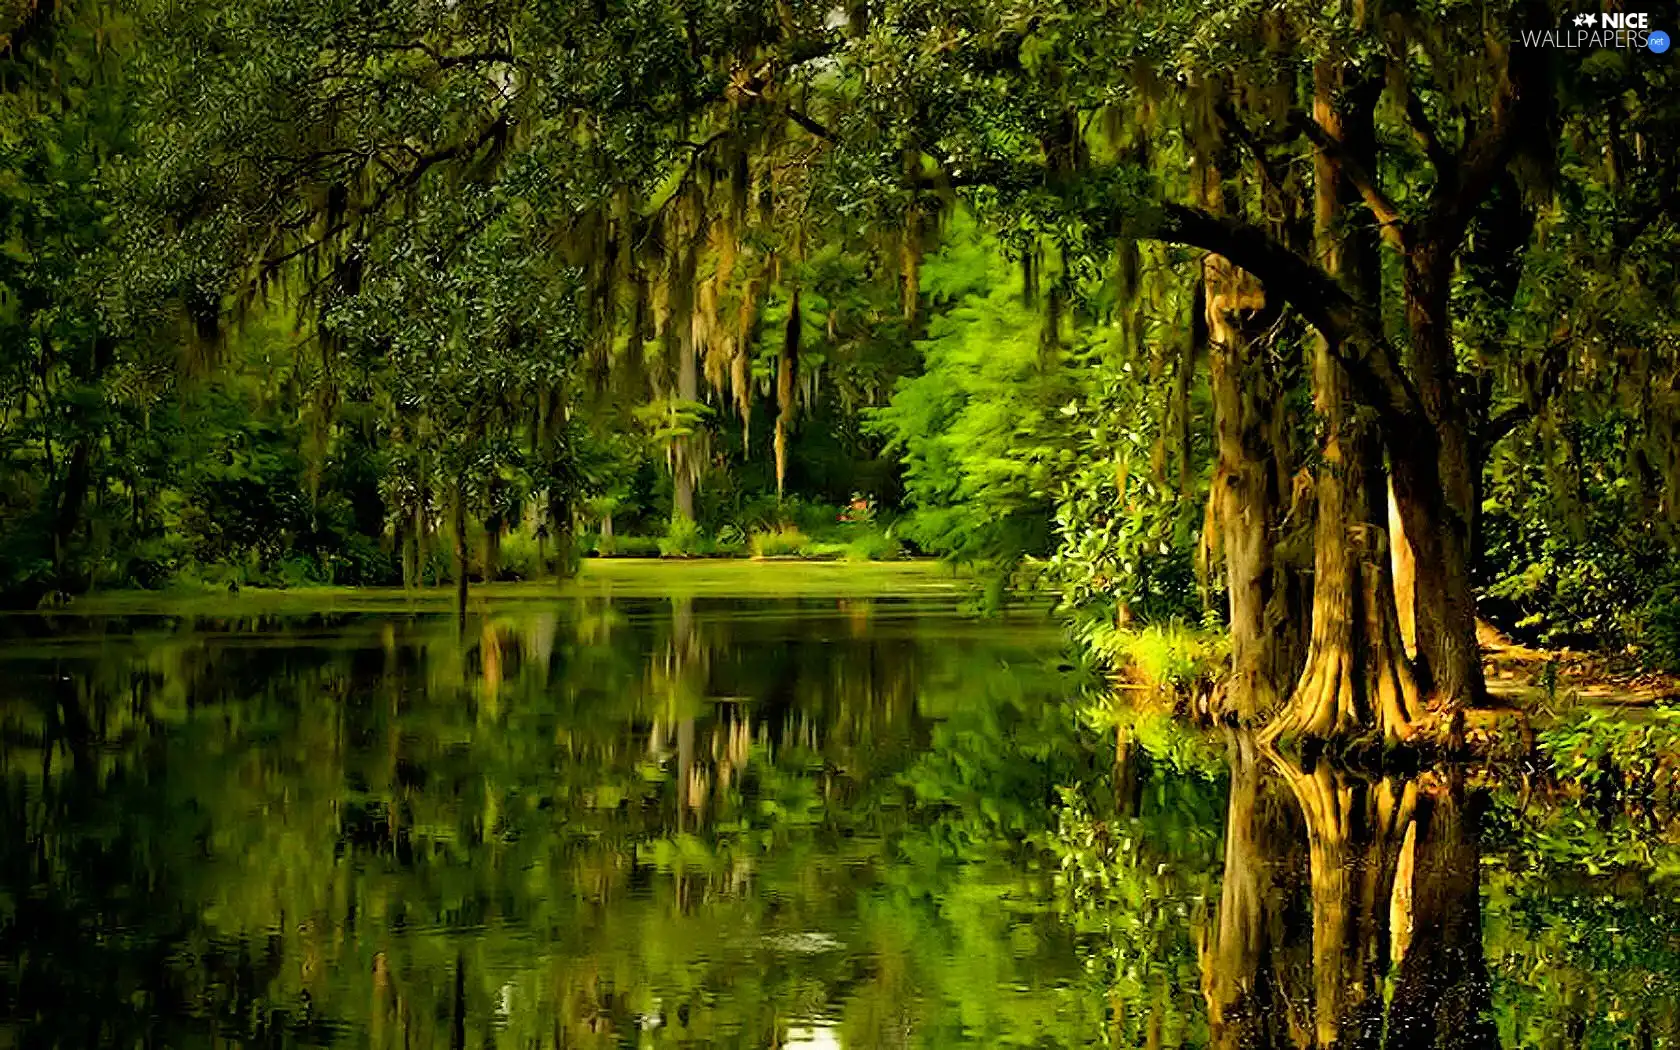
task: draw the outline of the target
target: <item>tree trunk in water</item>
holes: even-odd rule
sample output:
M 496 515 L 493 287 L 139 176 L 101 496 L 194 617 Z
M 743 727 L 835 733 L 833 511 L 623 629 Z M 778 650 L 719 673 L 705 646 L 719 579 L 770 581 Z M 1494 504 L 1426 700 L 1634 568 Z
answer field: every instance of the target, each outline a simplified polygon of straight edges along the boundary
M 1202 986 L 1208 1010 L 1210 1046 L 1224 1050 L 1283 1050 L 1294 1045 L 1290 1037 L 1288 1001 L 1276 962 L 1285 940 L 1281 919 L 1285 880 L 1278 877 L 1279 859 L 1274 854 L 1279 845 L 1294 841 L 1295 830 L 1274 828 L 1262 800 L 1263 770 L 1252 736 L 1240 731 L 1232 737 L 1230 786 L 1221 895 L 1215 929 L 1202 948 Z
M 1396 922 L 1404 921 L 1406 932 L 1388 1018 L 1386 1050 L 1476 1050 L 1498 1048 L 1498 1035 L 1490 1018 L 1491 991 L 1482 938 L 1477 832 L 1461 784 L 1430 783 L 1420 792 L 1413 858 L 1396 883 Z
M 1314 337 L 1313 380 L 1316 407 L 1324 433 L 1316 484 L 1315 564 L 1311 635 L 1305 667 L 1288 704 L 1268 729 L 1268 738 L 1299 736 L 1319 740 L 1356 737 L 1374 729 L 1391 742 L 1408 737 L 1419 705 L 1417 689 L 1401 645 L 1387 550 L 1383 542 L 1387 487 L 1374 434 L 1353 408 L 1349 380 L 1322 332 Z M 1357 196 L 1322 150 L 1315 155 L 1315 234 L 1321 263 L 1327 272 L 1365 287 L 1368 297 L 1378 294 L 1378 248 L 1369 235 L 1343 238 L 1343 216 Z M 1330 59 L 1315 67 L 1315 119 L 1352 152 L 1375 154 L 1369 106 L 1343 117 L 1335 104 L 1342 77 Z

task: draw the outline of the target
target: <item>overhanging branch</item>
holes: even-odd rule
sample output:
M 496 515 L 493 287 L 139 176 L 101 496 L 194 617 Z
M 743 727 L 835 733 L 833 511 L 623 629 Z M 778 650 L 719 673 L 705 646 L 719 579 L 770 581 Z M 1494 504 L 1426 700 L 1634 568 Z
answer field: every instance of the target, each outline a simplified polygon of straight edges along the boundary
M 1378 223 L 1382 236 L 1399 250 L 1406 251 L 1409 230 L 1398 208 L 1377 185 L 1374 176 L 1321 124 L 1309 114 L 1296 110 L 1291 116 L 1293 122 L 1305 136 L 1358 191 Z
M 1332 350 L 1348 372 L 1363 400 L 1377 411 L 1391 431 L 1411 427 L 1421 416 L 1421 401 L 1415 387 L 1400 366 L 1398 355 L 1382 334 L 1379 320 L 1327 273 L 1256 226 L 1171 202 L 1161 205 L 1157 222 L 1129 232 L 1138 236 L 1184 244 L 1221 255 L 1260 280 L 1268 291 L 1291 305 L 1329 340 Z

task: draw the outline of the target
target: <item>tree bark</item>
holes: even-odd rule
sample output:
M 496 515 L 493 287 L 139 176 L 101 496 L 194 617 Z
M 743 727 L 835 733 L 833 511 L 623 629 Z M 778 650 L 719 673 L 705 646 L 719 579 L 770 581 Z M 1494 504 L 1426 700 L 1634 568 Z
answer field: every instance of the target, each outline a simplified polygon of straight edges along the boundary
M 788 317 L 783 341 L 776 363 L 777 415 L 775 420 L 774 443 L 775 471 L 778 501 L 784 498 L 790 438 L 797 408 L 797 384 L 802 323 L 800 291 L 796 286 L 792 291 Z
M 467 605 L 468 591 L 468 570 L 469 564 L 467 530 L 465 479 L 458 479 L 454 499 L 454 520 L 456 567 L 456 603 L 458 615 L 464 618 Z
M 1443 475 L 1442 462 L 1463 452 L 1436 451 L 1437 442 L 1420 440 L 1410 447 L 1395 442 L 1390 448 L 1396 502 L 1413 557 L 1415 613 L 1419 682 L 1436 708 L 1449 711 L 1478 701 L 1485 691 L 1475 627 L 1475 603 L 1469 576 L 1470 520 L 1467 508 L 1455 505 L 1447 487 L 1452 484 Z M 1453 468 L 1461 476 L 1469 470 L 1467 464 L 1457 461 Z
M 1416 619 L 1416 580 L 1415 557 L 1410 541 L 1405 532 L 1403 520 L 1390 478 L 1387 491 L 1388 527 L 1394 592 L 1401 639 L 1408 658 L 1415 659 L 1418 653 Z
M 695 305 L 695 285 L 699 254 L 704 241 L 697 216 L 690 219 L 691 228 L 685 234 L 689 243 L 680 251 L 671 279 L 670 323 L 673 327 L 671 345 L 675 357 L 677 396 L 686 408 L 699 400 L 699 363 L 695 327 L 699 320 Z M 699 433 L 688 433 L 676 437 L 672 450 L 673 517 L 692 521 L 695 517 L 695 487 L 699 472 L 702 442 Z M 693 201 L 689 207 L 697 213 L 700 205 Z
M 1269 318 L 1266 293 L 1257 280 L 1222 256 L 1210 254 L 1203 261 L 1202 289 L 1218 462 L 1209 495 L 1209 532 L 1222 551 L 1226 573 L 1232 655 L 1231 672 L 1218 702 L 1220 716 L 1243 725 L 1253 724 L 1276 707 L 1296 675 L 1301 654 L 1300 608 L 1304 601 L 1296 575 L 1277 557 L 1287 506 L 1292 468 L 1278 367 L 1259 341 Z M 1218 174 L 1210 168 L 1204 171 L 1205 197 L 1219 204 Z
M 1409 737 L 1419 702 L 1416 684 L 1403 656 L 1384 534 L 1387 486 L 1374 433 L 1353 402 L 1350 381 L 1330 335 L 1317 332 L 1312 355 L 1315 404 L 1323 433 L 1315 489 L 1314 586 L 1311 635 L 1305 666 L 1287 705 L 1268 728 L 1267 737 L 1350 738 L 1375 730 L 1390 742 Z M 1380 289 L 1380 265 L 1373 236 L 1343 233 L 1345 213 L 1359 198 L 1323 147 L 1315 152 L 1315 237 L 1322 270 L 1375 298 Z M 1352 156 L 1374 155 L 1373 92 L 1363 92 L 1366 102 L 1344 116 L 1339 107 L 1343 74 L 1328 58 L 1315 67 L 1314 117 L 1323 134 Z

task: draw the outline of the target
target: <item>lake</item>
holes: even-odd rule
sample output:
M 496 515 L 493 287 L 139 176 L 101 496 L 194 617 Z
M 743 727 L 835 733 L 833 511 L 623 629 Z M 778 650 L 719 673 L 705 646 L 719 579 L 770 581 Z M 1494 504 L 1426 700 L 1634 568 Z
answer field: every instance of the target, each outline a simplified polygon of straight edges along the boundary
M 1561 799 L 1513 773 L 1461 768 L 1382 778 L 1299 764 L 1149 716 L 1116 717 L 1043 609 L 971 618 L 959 585 L 928 566 L 719 566 L 594 566 L 576 585 L 484 588 L 459 620 L 444 596 L 343 592 L 168 601 L 120 596 L 58 614 L 0 619 L 0 1046 L 752 1047 L 1139 1046 L 1680 1046 L 1680 852 L 1669 816 Z

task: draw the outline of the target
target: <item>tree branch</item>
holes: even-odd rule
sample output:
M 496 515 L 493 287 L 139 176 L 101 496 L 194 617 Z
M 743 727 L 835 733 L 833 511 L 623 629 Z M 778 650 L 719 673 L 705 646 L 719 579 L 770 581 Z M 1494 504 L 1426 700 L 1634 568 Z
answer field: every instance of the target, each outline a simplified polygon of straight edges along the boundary
M 1221 98 L 1215 103 L 1214 110 L 1221 121 L 1254 158 L 1264 193 L 1281 197 L 1281 189 L 1285 173 L 1285 165 L 1280 164 L 1268 151 L 1265 144 L 1256 138 L 1229 100 Z
M 515 61 L 512 52 L 501 50 L 490 50 L 450 54 L 422 41 L 412 41 L 399 43 L 370 42 L 368 46 L 375 51 L 406 51 L 423 53 L 441 68 L 480 64 L 509 64 Z
M 807 114 L 788 104 L 784 109 L 789 118 L 812 135 L 828 142 L 837 144 L 841 141 L 839 135 Z
M 1297 110 L 1291 114 L 1291 121 L 1302 133 L 1358 191 L 1378 223 L 1382 236 L 1401 252 L 1407 249 L 1409 228 L 1398 208 L 1377 185 L 1373 176 L 1327 129 L 1308 113 Z
M 1399 355 L 1383 336 L 1379 319 L 1323 270 L 1255 226 L 1175 203 L 1164 203 L 1155 224 L 1131 231 L 1133 235 L 1183 244 L 1221 255 L 1260 280 L 1270 294 L 1278 295 L 1325 335 L 1365 402 L 1377 411 L 1391 437 L 1397 438 L 1416 425 L 1422 414 L 1420 395 L 1399 364 Z
M 279 255 L 263 259 L 259 263 L 259 280 L 276 272 L 288 263 L 323 247 L 351 228 L 358 219 L 381 208 L 399 192 L 414 187 L 432 167 L 453 159 L 471 157 L 507 130 L 507 113 L 500 113 L 472 138 L 426 153 L 418 154 L 414 165 L 399 177 L 388 181 L 364 207 L 350 208 L 343 217 L 315 238 Z
M 1407 78 L 1403 84 L 1404 108 L 1407 121 L 1436 174 L 1437 181 L 1442 184 L 1456 184 L 1458 176 L 1456 158 L 1444 147 L 1421 99 Z
M 1520 138 L 1544 115 L 1543 104 L 1550 92 L 1544 50 L 1505 45 L 1505 64 L 1491 108 L 1491 121 L 1468 138 L 1450 165 L 1459 177 L 1450 184 L 1439 180 L 1426 224 L 1426 237 L 1453 250 L 1459 245 L 1472 214 L 1515 155 Z M 1519 6 L 1519 22 L 1530 25 L 1545 25 L 1549 17 L 1545 4 L 1529 0 Z M 1514 37 L 1519 28 L 1514 24 L 1511 30 Z

